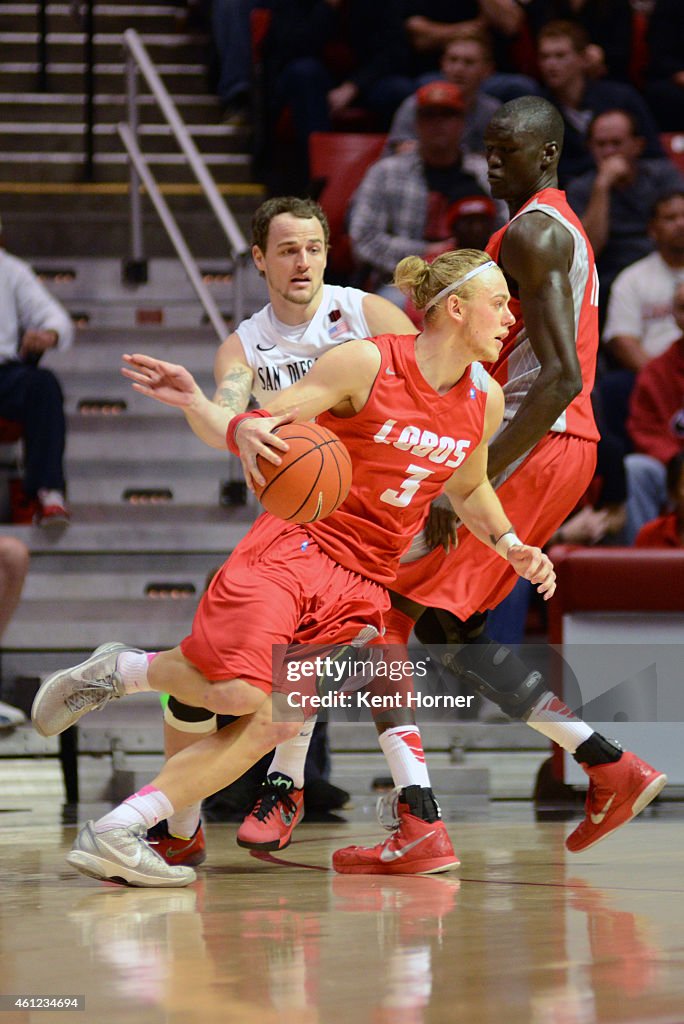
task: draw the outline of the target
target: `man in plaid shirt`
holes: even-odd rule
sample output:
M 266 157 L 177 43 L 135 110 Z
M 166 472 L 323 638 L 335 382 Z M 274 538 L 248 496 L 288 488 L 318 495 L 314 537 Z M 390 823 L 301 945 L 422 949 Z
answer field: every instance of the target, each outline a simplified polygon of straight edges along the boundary
M 452 83 L 433 81 L 417 91 L 417 117 L 418 147 L 416 151 L 396 154 L 381 160 L 369 168 L 354 197 L 350 219 L 350 236 L 356 260 L 370 269 L 370 286 L 402 304 L 403 296 L 390 295 L 385 287 L 390 282 L 397 262 L 407 255 L 421 253 L 428 261 L 440 253 L 459 246 L 482 247 L 491 233 L 492 225 L 491 214 L 482 227 L 482 238 L 463 237 L 465 226 L 455 214 L 464 198 L 480 197 L 487 209 L 494 209 L 477 174 L 486 174 L 486 161 L 480 155 L 461 153 L 464 106 L 459 88 Z

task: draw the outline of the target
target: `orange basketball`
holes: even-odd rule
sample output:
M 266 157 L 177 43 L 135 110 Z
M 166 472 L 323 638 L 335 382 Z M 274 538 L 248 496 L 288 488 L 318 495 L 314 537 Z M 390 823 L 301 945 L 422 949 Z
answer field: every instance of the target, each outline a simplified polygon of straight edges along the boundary
M 331 431 L 311 422 L 282 424 L 274 432 L 289 444 L 288 452 L 277 451 L 282 460 L 278 467 L 258 456 L 258 467 L 266 482 L 262 488 L 256 487 L 256 494 L 266 510 L 285 521 L 297 523 L 308 523 L 327 517 L 338 508 L 348 494 L 352 478 L 352 467 L 350 457 L 344 443 Z

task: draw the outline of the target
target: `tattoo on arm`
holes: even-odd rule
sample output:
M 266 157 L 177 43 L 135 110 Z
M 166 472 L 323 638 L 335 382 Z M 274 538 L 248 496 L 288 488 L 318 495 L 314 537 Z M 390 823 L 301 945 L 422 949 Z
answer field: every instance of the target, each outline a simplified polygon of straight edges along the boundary
M 218 386 L 213 401 L 219 406 L 229 411 L 233 415 L 238 415 L 246 410 L 251 392 L 253 376 L 251 370 L 246 367 L 236 367 L 225 374 Z

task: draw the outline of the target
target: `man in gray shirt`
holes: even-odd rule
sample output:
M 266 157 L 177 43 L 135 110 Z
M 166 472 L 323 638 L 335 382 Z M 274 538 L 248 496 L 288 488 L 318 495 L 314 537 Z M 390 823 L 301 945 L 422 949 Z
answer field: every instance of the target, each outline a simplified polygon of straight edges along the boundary
M 484 153 L 484 132 L 492 116 L 500 105 L 500 101 L 482 91 L 482 83 L 492 74 L 494 67 L 490 44 L 486 36 L 479 32 L 472 31 L 462 34 L 448 42 L 445 46 L 440 63 L 441 77 L 446 81 L 453 83 L 460 89 L 464 106 L 464 120 L 461 146 L 464 153 Z M 394 116 L 388 137 L 386 151 L 390 153 L 407 151 L 417 147 L 418 132 L 416 123 L 417 97 L 415 92 L 400 105 Z
M 606 302 L 610 286 L 619 272 L 654 249 L 654 242 L 648 232 L 649 215 L 656 199 L 684 187 L 684 180 L 674 165 L 665 157 L 645 158 L 643 154 L 645 142 L 630 111 L 614 109 L 597 114 L 589 128 L 588 145 L 596 168 L 572 180 L 567 187 L 567 200 L 581 219 L 595 252 L 601 288 L 602 305 Z
M 51 370 L 37 366 L 42 354 L 50 348 L 67 349 L 73 341 L 73 324 L 65 310 L 50 294 L 26 263 L 4 251 L 0 225 L 0 418 L 21 423 L 24 443 L 24 487 L 27 497 L 36 501 L 36 522 L 42 526 L 68 522 L 69 514 L 66 504 L 63 459 L 65 443 L 65 421 L 61 387 Z

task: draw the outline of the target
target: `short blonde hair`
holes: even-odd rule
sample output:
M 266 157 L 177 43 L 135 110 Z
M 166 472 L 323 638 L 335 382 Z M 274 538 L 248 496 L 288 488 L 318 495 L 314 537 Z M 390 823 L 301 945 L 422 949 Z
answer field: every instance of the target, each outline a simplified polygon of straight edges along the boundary
M 440 291 L 478 267 L 491 261 L 491 257 L 485 252 L 477 249 L 458 249 L 441 254 L 431 264 L 417 256 L 408 256 L 401 260 L 395 268 L 394 281 L 395 286 L 411 299 L 416 309 L 422 310 Z M 453 292 L 467 299 L 476 285 L 474 280 L 469 280 Z M 439 303 L 426 312 L 426 321 L 433 319 L 440 305 Z

